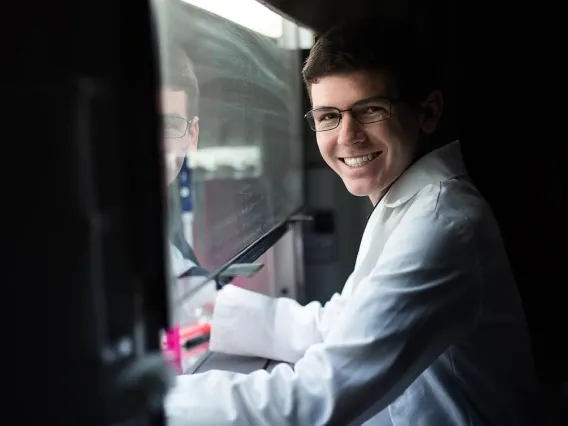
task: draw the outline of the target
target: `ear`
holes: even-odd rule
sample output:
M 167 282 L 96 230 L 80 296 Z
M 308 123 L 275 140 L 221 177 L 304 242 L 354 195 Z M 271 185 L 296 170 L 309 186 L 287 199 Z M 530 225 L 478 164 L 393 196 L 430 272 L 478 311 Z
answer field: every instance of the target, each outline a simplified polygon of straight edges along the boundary
M 430 93 L 426 99 L 421 105 L 421 130 L 426 134 L 432 134 L 436 130 L 443 111 L 443 94 L 437 90 Z
M 189 152 L 193 152 L 197 150 L 199 134 L 199 119 L 197 116 L 193 117 L 189 131 Z

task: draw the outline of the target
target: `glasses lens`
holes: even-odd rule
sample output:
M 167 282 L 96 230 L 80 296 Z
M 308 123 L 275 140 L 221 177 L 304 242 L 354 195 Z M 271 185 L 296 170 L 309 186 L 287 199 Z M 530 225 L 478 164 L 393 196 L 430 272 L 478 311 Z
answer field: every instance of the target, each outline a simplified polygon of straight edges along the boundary
M 367 101 L 361 104 L 354 105 L 352 109 L 353 114 L 360 123 L 372 123 L 384 120 L 390 118 L 391 105 L 389 100 L 383 99 L 377 100 Z
M 164 132 L 164 136 L 167 138 L 180 138 L 184 136 L 186 132 L 187 126 L 187 122 L 184 118 L 176 116 L 163 116 Z
M 309 112 L 306 117 L 310 123 L 312 130 L 319 131 L 331 130 L 337 127 L 339 123 L 340 119 L 340 114 L 339 110 L 332 108 L 320 108 Z

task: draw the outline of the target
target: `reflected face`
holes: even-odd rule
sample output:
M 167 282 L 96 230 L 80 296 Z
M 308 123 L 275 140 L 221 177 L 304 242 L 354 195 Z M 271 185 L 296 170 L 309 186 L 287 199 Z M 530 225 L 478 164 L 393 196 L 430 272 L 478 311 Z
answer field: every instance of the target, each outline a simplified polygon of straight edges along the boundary
M 164 151 L 166 156 L 167 178 L 167 184 L 173 182 L 179 173 L 183 164 L 184 159 L 190 152 L 195 151 L 197 147 L 199 130 L 198 121 L 198 117 L 188 118 L 187 113 L 188 98 L 186 92 L 181 90 L 173 90 L 169 88 L 164 88 L 161 93 L 161 108 L 164 119 Z
M 431 134 L 437 126 L 421 112 L 412 108 L 400 99 L 394 86 L 386 74 L 378 72 L 356 71 L 348 73 L 326 76 L 310 87 L 313 108 L 334 107 L 340 110 L 345 110 L 355 106 L 359 117 L 364 119 L 365 114 L 376 114 L 376 108 L 361 109 L 360 105 L 366 105 L 366 100 L 380 98 L 390 99 L 390 117 L 382 121 L 362 125 L 355 119 L 350 111 L 342 112 L 342 120 L 336 129 L 316 132 L 318 146 L 322 156 L 328 165 L 340 176 L 349 192 L 357 196 L 368 196 L 374 204 L 378 203 L 389 187 L 405 170 L 418 154 L 418 142 L 421 130 Z

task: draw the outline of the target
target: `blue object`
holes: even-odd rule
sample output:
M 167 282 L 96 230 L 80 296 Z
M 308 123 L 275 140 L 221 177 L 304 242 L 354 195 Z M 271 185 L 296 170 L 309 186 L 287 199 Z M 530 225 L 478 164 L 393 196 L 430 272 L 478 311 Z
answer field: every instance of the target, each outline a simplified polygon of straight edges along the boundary
M 193 198 L 192 189 L 191 170 L 188 165 L 188 161 L 187 157 L 185 158 L 178 176 L 180 195 L 180 204 L 182 212 L 183 213 L 193 212 Z

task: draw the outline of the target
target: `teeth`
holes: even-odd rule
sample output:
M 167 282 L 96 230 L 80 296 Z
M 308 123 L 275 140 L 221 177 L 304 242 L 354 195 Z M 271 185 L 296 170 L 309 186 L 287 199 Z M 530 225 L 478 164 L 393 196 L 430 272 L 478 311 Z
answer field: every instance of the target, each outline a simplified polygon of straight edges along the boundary
M 359 157 L 356 157 L 344 158 L 344 161 L 348 166 L 353 167 L 359 167 L 369 162 L 375 158 L 376 158 L 378 154 L 374 153 L 376 154 L 370 154 Z

